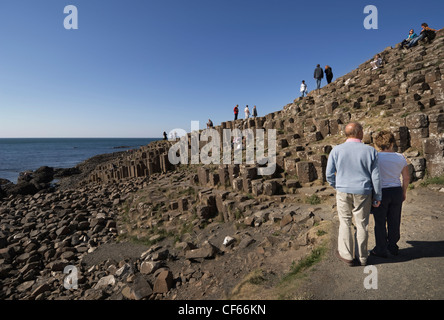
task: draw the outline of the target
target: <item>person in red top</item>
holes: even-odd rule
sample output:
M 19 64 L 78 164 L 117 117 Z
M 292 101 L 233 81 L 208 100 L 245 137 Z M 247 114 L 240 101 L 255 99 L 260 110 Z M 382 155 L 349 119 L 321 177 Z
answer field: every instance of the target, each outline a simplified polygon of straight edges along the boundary
M 234 108 L 234 117 L 235 115 L 234 120 L 237 120 L 239 111 L 238 106 L 237 104 Z

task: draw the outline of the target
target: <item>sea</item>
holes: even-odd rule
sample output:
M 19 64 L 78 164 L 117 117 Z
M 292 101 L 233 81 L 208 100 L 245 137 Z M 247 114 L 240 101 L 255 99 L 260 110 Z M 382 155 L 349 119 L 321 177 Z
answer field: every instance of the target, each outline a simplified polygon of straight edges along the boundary
M 7 179 L 12 182 L 16 183 L 20 173 L 27 170 L 35 170 L 43 166 L 47 166 L 57 168 L 70 168 L 96 155 L 111 153 L 135 149 L 148 144 L 153 141 L 160 140 L 160 138 L 0 138 L 0 178 Z

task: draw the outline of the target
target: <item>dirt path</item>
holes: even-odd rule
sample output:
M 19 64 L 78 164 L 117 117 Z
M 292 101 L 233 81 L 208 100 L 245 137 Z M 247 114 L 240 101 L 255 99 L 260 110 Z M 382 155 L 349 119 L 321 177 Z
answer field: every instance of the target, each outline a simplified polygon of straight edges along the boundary
M 348 267 L 335 256 L 337 234 L 339 222 L 336 215 L 334 221 L 332 247 L 325 259 L 313 268 L 307 281 L 299 288 L 300 294 L 304 294 L 312 299 L 335 300 L 368 300 L 391 300 L 395 299 L 406 300 L 436 300 L 444 298 L 444 193 L 432 188 L 418 188 L 408 191 L 408 197 L 403 208 L 401 227 L 401 239 L 398 244 L 400 249 L 398 256 L 391 256 L 387 259 L 376 257 L 369 257 L 368 264 L 374 266 L 369 268 L 361 267 Z M 364 282 L 367 277 L 371 277 L 377 274 L 377 289 L 365 289 Z M 374 221 L 371 215 L 369 229 L 369 249 L 374 248 Z

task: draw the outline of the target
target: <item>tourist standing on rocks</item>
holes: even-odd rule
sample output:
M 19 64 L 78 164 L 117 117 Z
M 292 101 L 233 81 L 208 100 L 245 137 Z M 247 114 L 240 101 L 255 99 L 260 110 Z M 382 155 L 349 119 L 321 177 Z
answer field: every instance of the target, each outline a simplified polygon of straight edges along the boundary
M 164 130 L 163 134 L 164 138 L 163 140 L 167 140 L 167 134 Z
M 330 153 L 328 158 L 326 172 L 326 179 L 331 186 L 336 189 L 336 193 L 337 208 L 339 219 L 338 249 L 337 253 L 340 259 L 347 263 L 350 267 L 354 265 L 353 256 L 353 237 L 351 229 L 352 219 L 354 216 L 357 230 L 357 245 L 359 257 L 357 257 L 361 265 L 366 265 L 368 256 L 367 244 L 368 242 L 368 227 L 369 217 L 373 196 L 375 201 L 373 204 L 375 207 L 379 206 L 382 197 L 377 152 L 373 147 L 366 145 L 361 141 L 363 137 L 363 128 L 358 122 L 351 122 L 345 126 L 345 134 L 347 138 L 345 143 L 335 146 Z
M 317 87 L 318 91 L 320 89 L 321 85 L 321 81 L 324 76 L 324 74 L 323 70 L 320 66 L 320 64 L 317 64 L 317 66 L 314 72 L 314 79 L 316 79 Z
M 234 120 L 237 120 L 239 111 L 238 105 L 236 105 L 233 110 L 234 110 Z
M 257 111 L 256 104 L 253 108 L 253 117 L 256 118 L 257 116 Z
M 208 118 L 207 127 L 208 128 L 213 128 L 213 123 L 210 118 L 209 120 Z
M 326 65 L 325 68 L 325 72 L 327 83 L 330 84 L 332 80 L 333 76 L 332 68 L 330 66 Z
M 302 80 L 301 86 L 300 87 L 301 97 L 304 97 L 304 95 L 307 95 L 307 86 L 305 82 L 305 80 Z
M 248 119 L 250 114 L 250 111 L 248 106 L 247 104 L 244 110 L 245 114 L 245 119 Z
M 375 229 L 374 227 L 376 247 L 369 253 L 372 255 L 387 258 L 387 251 L 394 255 L 398 255 L 398 248 L 397 243 L 400 238 L 400 228 L 402 204 L 406 197 L 407 188 L 410 181 L 409 171 L 407 161 L 403 155 L 394 151 L 395 138 L 392 132 L 388 131 L 381 131 L 376 136 L 374 140 L 377 149 L 379 149 L 378 158 L 382 190 L 382 200 L 380 206 L 372 210 L 375 223 Z M 399 177 L 402 176 L 402 183 Z

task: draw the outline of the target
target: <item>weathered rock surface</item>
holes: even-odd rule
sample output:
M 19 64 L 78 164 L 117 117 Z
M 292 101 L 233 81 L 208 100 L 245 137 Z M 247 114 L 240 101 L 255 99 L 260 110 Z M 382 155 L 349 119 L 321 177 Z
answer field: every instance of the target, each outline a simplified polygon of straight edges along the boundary
M 133 151 L 95 157 L 71 170 L 43 167 L 33 172 L 22 173 L 16 185 L 4 180 L 0 180 L 0 299 L 76 299 L 87 300 L 110 299 L 181 299 L 223 298 L 248 272 L 266 265 L 270 274 L 282 274 L 294 262 L 310 251 L 313 239 L 309 230 L 315 225 L 333 216 L 334 191 L 325 184 L 325 170 L 329 151 L 344 140 L 343 127 L 350 120 L 362 121 L 365 129 L 364 143 L 372 143 L 373 134 L 382 128 L 394 131 L 398 149 L 408 159 L 412 181 L 423 179 L 426 172 L 433 176 L 444 175 L 444 66 L 439 57 L 444 54 L 444 38 L 442 33 L 430 44 L 417 46 L 407 53 L 395 48 L 388 48 L 381 53 L 386 63 L 384 68 L 372 71 L 368 60 L 355 70 L 304 98 L 298 98 L 279 111 L 253 119 L 222 122 L 215 130 L 264 128 L 277 130 L 276 170 L 272 176 L 260 176 L 259 171 L 264 165 L 239 164 L 219 165 L 174 166 L 168 162 L 167 151 L 173 142 L 159 141 Z M 75 267 L 78 289 L 65 289 L 66 267 Z M 57 186 L 50 185 L 54 177 L 62 178 Z

